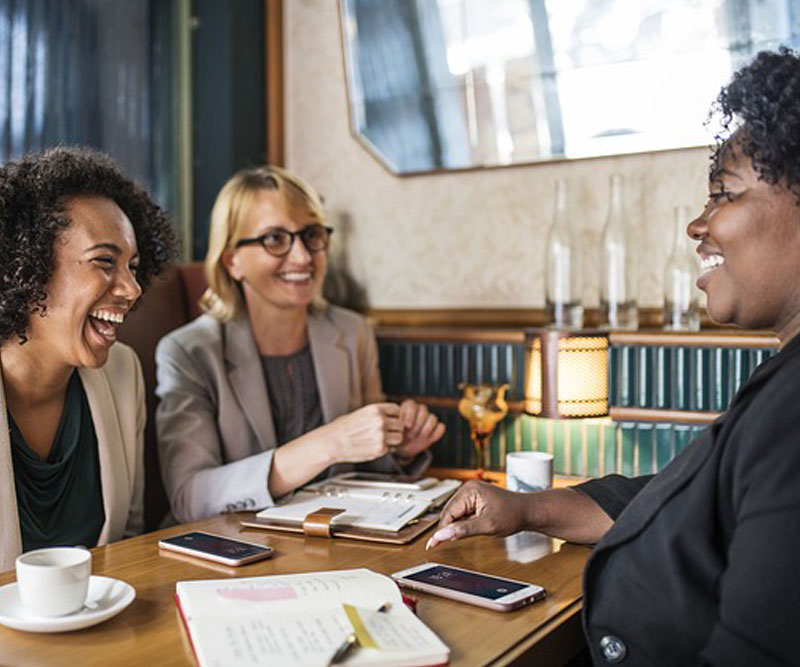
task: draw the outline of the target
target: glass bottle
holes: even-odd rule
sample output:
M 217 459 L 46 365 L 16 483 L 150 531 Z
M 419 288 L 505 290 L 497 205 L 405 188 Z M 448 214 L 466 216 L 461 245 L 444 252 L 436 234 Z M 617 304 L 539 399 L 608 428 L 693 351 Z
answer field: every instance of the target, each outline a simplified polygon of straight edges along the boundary
M 547 236 L 545 266 L 545 300 L 549 324 L 555 328 L 575 330 L 583 328 L 582 274 L 579 256 L 579 243 L 567 209 L 566 181 L 559 178 L 556 182 L 556 192 L 554 218 Z
M 675 206 L 672 250 L 665 267 L 664 282 L 664 307 L 663 314 L 664 328 L 670 330 L 698 331 L 700 327 L 700 316 L 698 294 L 695 288 L 695 282 L 698 276 L 697 260 L 690 245 L 687 230 L 689 211 L 687 206 Z
M 622 191 L 623 181 L 621 176 L 614 174 L 611 178 L 610 202 L 608 214 L 602 234 L 602 251 L 600 309 L 600 327 L 610 329 L 636 329 L 638 325 L 638 313 L 636 303 L 632 246 L 628 227 L 625 220 Z

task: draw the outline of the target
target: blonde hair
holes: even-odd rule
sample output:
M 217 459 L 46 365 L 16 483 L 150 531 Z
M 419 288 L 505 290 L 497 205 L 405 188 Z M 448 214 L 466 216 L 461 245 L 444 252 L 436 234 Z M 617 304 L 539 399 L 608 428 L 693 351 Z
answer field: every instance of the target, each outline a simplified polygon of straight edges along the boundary
M 223 255 L 226 250 L 232 250 L 242 237 L 243 226 L 257 193 L 262 190 L 276 191 L 283 197 L 291 213 L 301 211 L 317 223 L 325 224 L 326 218 L 320 197 L 307 182 L 283 169 L 273 166 L 264 166 L 239 171 L 227 181 L 218 195 L 212 210 L 208 248 L 204 263 L 204 271 L 208 286 L 200 300 L 200 308 L 220 321 L 229 321 L 244 310 L 245 304 L 240 285 L 229 273 L 223 262 Z M 325 301 L 317 294 L 310 308 L 317 309 L 324 307 Z

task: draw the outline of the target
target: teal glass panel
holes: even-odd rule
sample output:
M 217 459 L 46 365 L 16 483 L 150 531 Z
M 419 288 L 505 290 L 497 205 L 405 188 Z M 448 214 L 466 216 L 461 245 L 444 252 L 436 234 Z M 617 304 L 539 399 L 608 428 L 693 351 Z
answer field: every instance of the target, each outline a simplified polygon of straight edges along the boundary
M 552 427 L 553 453 L 554 458 L 553 467 L 555 474 L 566 474 L 567 469 L 566 460 L 567 462 L 566 442 L 564 420 L 546 420 L 551 422 Z M 543 418 L 541 421 L 545 421 Z
M 584 474 L 588 477 L 596 477 L 601 474 L 599 456 L 599 439 L 600 432 L 603 426 L 595 423 L 587 424 L 586 430 L 587 432 L 587 441 L 586 446 L 587 450 L 587 454 L 586 458 L 587 464 L 586 470 Z
M 620 390 L 619 401 L 620 406 L 628 407 L 634 404 L 635 361 L 635 349 L 629 346 L 620 346 L 620 363 L 619 386 Z
M 603 443 L 603 466 L 604 474 L 608 474 L 617 472 L 617 440 L 618 426 L 612 423 L 603 427 L 604 434 Z
M 584 424 L 579 420 L 572 420 L 565 423 L 565 427 L 569 429 L 570 443 L 569 451 L 570 455 L 569 459 L 570 463 L 569 471 L 571 475 L 585 475 L 583 460 L 584 460 L 583 451 L 583 440 Z
M 523 414 L 522 416 L 510 417 L 503 421 L 500 426 L 505 431 L 506 445 L 506 452 L 518 451 L 519 447 L 519 443 L 517 437 L 518 423 L 520 426 L 525 417 Z
M 651 407 L 653 399 L 652 382 L 653 382 L 652 371 L 652 349 L 648 346 L 639 346 L 635 348 L 635 404 L 639 407 Z
M 673 408 L 685 410 L 690 408 L 689 394 L 690 390 L 689 383 L 689 366 L 687 362 L 687 349 L 682 347 L 674 347 L 670 349 L 672 386 L 671 391 L 672 398 L 671 403 Z
M 675 456 L 676 456 L 691 443 L 692 437 L 691 427 L 687 425 L 676 424 L 674 428 Z
M 546 440 L 546 435 L 544 439 L 539 436 L 543 420 L 527 415 L 522 415 L 521 432 L 521 450 L 529 450 L 533 449 L 535 441 L 541 442 Z M 536 435 L 533 434 L 535 429 Z
M 459 381 L 456 376 L 456 365 L 455 361 L 456 355 L 455 345 L 452 343 L 445 343 L 442 347 L 442 352 L 440 360 L 441 376 L 441 390 L 443 396 L 458 396 L 459 392 L 457 385 Z
M 636 424 L 631 422 L 620 422 L 619 425 L 621 431 L 622 463 L 622 468 L 618 472 L 623 475 L 628 476 L 634 476 L 634 451 L 636 443 Z
M 608 376 L 607 380 L 608 384 L 608 398 L 609 406 L 615 406 L 619 405 L 618 386 L 617 377 L 619 362 L 619 352 L 617 346 L 609 345 Z
M 671 461 L 674 456 L 674 428 L 672 424 L 657 424 L 655 429 L 656 447 L 656 462 L 657 470 L 662 470 Z
M 514 364 L 514 371 L 512 379 L 510 383 L 515 389 L 515 396 L 523 397 L 525 392 L 525 348 L 523 344 L 517 344 L 513 346 Z
M 655 429 L 653 424 L 643 423 L 638 423 L 636 429 L 636 446 L 638 457 L 638 468 L 634 473 L 638 475 L 644 475 L 656 473 L 655 466 Z
M 654 407 L 665 409 L 671 407 L 670 402 L 670 358 L 664 346 L 656 346 L 653 351 L 653 366 L 654 388 Z

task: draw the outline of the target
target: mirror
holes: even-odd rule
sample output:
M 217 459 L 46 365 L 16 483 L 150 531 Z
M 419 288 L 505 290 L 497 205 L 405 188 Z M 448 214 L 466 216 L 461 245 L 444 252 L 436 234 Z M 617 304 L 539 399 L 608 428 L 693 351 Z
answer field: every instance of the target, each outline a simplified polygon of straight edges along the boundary
M 715 131 L 703 125 L 711 103 L 732 72 L 759 50 L 800 45 L 800 0 L 500 0 L 339 0 L 353 134 L 392 172 L 400 174 L 494 166 L 670 149 L 712 143 Z

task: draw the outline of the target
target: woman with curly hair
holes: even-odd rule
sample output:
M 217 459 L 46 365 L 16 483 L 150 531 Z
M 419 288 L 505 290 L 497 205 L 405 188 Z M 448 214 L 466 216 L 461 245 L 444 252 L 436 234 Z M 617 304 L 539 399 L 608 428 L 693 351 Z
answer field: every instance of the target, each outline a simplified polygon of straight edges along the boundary
M 189 521 L 226 511 L 261 508 L 319 476 L 348 471 L 358 466 L 374 471 L 420 475 L 433 458 L 427 449 L 443 435 L 445 426 L 423 405 L 408 399 L 399 405 L 384 400 L 378 367 L 377 344 L 370 324 L 359 314 L 324 303 L 320 294 L 326 270 L 330 229 L 318 194 L 302 179 L 276 166 L 245 169 L 229 179 L 219 194 L 212 211 L 209 248 L 204 265 L 209 286 L 200 303 L 207 313 L 164 337 L 156 349 L 159 404 L 156 419 L 162 475 L 175 519 Z
M 697 285 L 707 293 L 709 314 L 718 322 L 774 330 L 780 341 L 780 353 L 763 364 L 739 390 L 727 411 L 658 475 L 631 479 L 612 475 L 571 488 L 519 495 L 486 485 L 469 483 L 451 500 L 429 545 L 477 534 L 507 535 L 522 530 L 536 530 L 573 542 L 596 543 L 584 576 L 584 626 L 593 664 L 757 666 L 800 664 L 800 633 L 798 629 L 800 530 L 800 412 L 797 407 L 800 384 L 800 56 L 785 48 L 777 53 L 763 52 L 735 75 L 716 101 L 725 127 L 711 162 L 708 203 L 700 215 L 688 225 L 688 234 L 697 241 L 703 269 Z
M 52 545 L 97 545 L 140 532 L 143 526 L 143 468 L 144 388 L 139 360 L 131 349 L 115 342 L 118 328 L 153 276 L 161 272 L 173 252 L 173 233 L 165 215 L 138 186 L 122 175 L 106 156 L 87 149 L 59 148 L 21 158 L 0 168 L 0 571 L 12 567 L 19 552 Z

